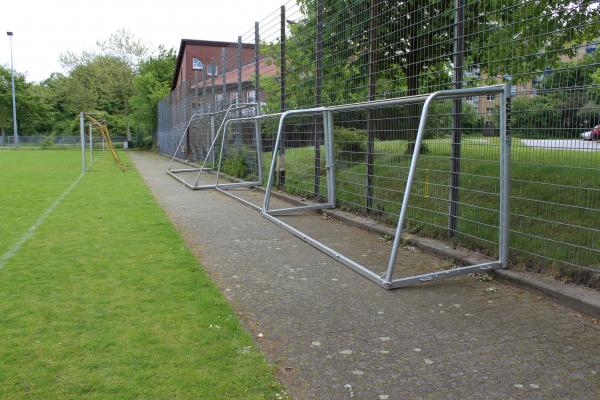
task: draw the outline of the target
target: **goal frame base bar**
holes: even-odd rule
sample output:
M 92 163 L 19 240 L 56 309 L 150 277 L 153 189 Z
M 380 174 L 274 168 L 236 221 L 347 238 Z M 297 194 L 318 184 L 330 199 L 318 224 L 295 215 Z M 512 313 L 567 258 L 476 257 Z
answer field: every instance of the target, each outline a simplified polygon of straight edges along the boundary
M 219 137 L 226 129 L 230 112 L 245 109 L 254 108 L 258 114 L 258 103 L 237 103 L 231 105 L 225 110 L 215 112 L 199 113 L 195 113 L 190 116 L 182 135 L 172 157 L 166 172 L 170 176 L 192 190 L 198 190 L 215 189 L 219 186 L 230 187 L 245 187 L 256 186 L 257 182 L 243 182 L 219 185 L 218 182 L 219 177 L 221 160 L 219 158 L 219 168 L 217 172 L 215 184 L 208 184 L 198 185 L 198 182 L 203 172 L 213 172 L 215 168 L 206 166 L 208 159 L 212 157 L 214 163 L 214 150 Z M 201 166 L 183 159 L 176 157 L 188 133 L 193 120 L 198 117 L 209 117 L 211 120 L 211 143 Z M 182 173 L 188 173 L 190 172 L 198 172 L 194 179 L 193 184 L 175 174 Z M 214 115 L 225 112 L 220 125 L 216 132 L 214 130 Z M 191 166 L 192 168 L 171 169 L 175 161 Z
M 510 82 L 506 84 L 464 89 L 444 90 L 425 95 L 412 96 L 378 101 L 338 106 L 286 111 L 281 114 L 275 144 L 273 148 L 271 163 L 261 214 L 267 219 L 366 278 L 386 289 L 403 288 L 422 284 L 445 278 L 460 276 L 476 272 L 486 271 L 508 267 L 509 242 L 510 158 L 511 135 L 507 121 L 510 120 L 510 101 L 511 89 Z M 492 94 L 500 96 L 500 154 L 499 235 L 498 240 L 499 256 L 496 260 L 475 265 L 458 267 L 399 278 L 394 278 L 397 257 L 418 160 L 432 101 L 436 99 L 458 99 L 470 96 Z M 282 220 L 278 216 L 287 215 L 291 213 L 322 208 L 335 208 L 335 166 L 333 156 L 333 112 L 340 111 L 362 110 L 412 104 L 423 103 L 416 139 L 392 248 L 385 273 L 380 275 Z M 326 163 L 328 183 L 328 203 L 322 206 L 299 206 L 273 210 L 269 208 L 276 164 L 284 123 L 286 116 L 304 114 L 318 114 L 323 113 L 326 153 Z

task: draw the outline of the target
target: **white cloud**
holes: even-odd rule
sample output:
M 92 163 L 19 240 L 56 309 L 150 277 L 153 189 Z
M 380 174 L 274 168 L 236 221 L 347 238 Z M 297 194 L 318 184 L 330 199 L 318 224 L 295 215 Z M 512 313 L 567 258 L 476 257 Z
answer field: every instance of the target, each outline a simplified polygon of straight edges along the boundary
M 0 16 L 0 64 L 9 65 L 10 61 L 9 42 L 5 32 L 14 31 L 13 46 L 15 69 L 26 73 L 28 80 L 39 81 L 46 78 L 53 72 L 63 72 L 58 62 L 59 55 L 68 50 L 75 52 L 95 47 L 96 41 L 104 39 L 120 28 L 128 29 L 141 39 L 154 47 L 160 44 L 177 49 L 182 38 L 231 41 L 236 41 L 238 34 L 253 38 L 254 21 L 261 21 L 287 0 L 224 0 L 216 1 L 200 0 L 146 1 L 116 0 L 41 0 L 17 0 L 4 2 Z

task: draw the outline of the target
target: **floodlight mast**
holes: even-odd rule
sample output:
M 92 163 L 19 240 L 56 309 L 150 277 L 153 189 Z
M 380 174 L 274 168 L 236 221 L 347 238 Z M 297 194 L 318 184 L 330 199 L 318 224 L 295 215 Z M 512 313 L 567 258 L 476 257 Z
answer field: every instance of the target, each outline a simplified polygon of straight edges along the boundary
M 15 86 L 14 74 L 13 57 L 12 42 L 13 32 L 9 31 L 8 30 L 7 35 L 9 37 L 10 47 L 11 69 L 12 96 L 13 125 L 14 144 L 17 148 L 19 145 L 19 139 L 17 125 L 16 105 Z

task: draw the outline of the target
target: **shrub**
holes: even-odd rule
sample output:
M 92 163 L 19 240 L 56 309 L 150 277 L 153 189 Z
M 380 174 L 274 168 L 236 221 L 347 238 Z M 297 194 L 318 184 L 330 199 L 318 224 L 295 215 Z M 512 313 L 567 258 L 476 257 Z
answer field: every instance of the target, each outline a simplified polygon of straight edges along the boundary
M 561 113 L 556 100 L 548 96 L 541 95 L 532 97 L 517 97 L 512 100 L 512 107 L 511 120 L 512 130 L 515 135 L 522 136 L 535 135 L 536 137 L 545 136 L 552 136 L 561 130 L 556 130 L 561 119 Z
M 55 144 L 55 139 L 56 135 L 57 134 L 53 133 L 49 135 L 44 137 L 40 145 L 42 149 L 47 149 L 54 146 Z
M 238 154 L 224 160 L 222 164 L 222 169 L 223 173 L 233 177 L 243 179 L 247 178 L 249 172 L 247 167 L 245 158 L 242 155 Z
M 336 127 L 334 131 L 334 144 L 335 150 L 339 157 L 343 159 L 350 157 L 351 153 L 362 153 L 366 152 L 367 146 L 367 131 L 353 128 L 340 127 Z

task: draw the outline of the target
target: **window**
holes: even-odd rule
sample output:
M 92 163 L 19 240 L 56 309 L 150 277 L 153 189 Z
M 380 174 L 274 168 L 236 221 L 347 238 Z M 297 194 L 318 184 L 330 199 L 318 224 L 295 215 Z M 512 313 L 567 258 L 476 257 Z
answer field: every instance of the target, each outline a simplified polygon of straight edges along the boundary
M 487 111 L 487 114 L 491 114 L 489 115 L 493 114 L 493 109 L 494 108 L 488 107 L 486 111 Z
M 204 68 L 204 66 L 200 59 L 196 58 L 193 58 L 192 62 L 192 66 L 193 70 L 203 70 Z
M 247 101 L 248 103 L 252 103 L 256 101 L 256 91 L 254 90 L 249 90 L 247 93 Z
M 494 101 L 494 95 L 492 94 L 487 94 L 486 97 L 487 101 L 490 102 Z
M 216 65 L 209 65 L 211 64 L 207 65 L 207 75 L 209 76 L 218 75 L 218 69 Z

